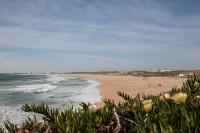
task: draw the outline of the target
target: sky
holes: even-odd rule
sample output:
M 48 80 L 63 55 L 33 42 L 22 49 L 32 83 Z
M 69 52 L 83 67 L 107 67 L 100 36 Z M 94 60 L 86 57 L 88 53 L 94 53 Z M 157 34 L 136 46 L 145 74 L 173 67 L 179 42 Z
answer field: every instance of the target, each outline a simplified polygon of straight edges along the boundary
M 177 70 L 178 69 L 200 69 L 200 1 L 198 0 L 0 0 L 0 72 L 61 72 L 84 71 L 107 71 L 116 70 L 120 71 L 139 70 L 152 70 L 156 68 Z

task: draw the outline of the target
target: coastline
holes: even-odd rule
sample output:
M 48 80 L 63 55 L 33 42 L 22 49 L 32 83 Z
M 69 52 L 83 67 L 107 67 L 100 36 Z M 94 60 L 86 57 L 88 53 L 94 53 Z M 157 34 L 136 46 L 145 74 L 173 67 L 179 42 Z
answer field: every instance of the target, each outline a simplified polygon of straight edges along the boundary
M 70 76 L 73 76 L 80 77 L 85 79 L 97 81 L 99 83 L 97 86 L 99 93 L 101 97 L 101 101 L 97 102 L 96 103 L 97 107 L 102 107 L 103 105 L 103 99 L 112 99 L 117 103 L 123 101 L 123 99 L 122 98 L 118 96 L 117 92 L 120 91 L 128 94 L 132 96 L 136 96 L 139 92 L 140 95 L 149 95 L 147 94 L 157 95 L 164 92 L 171 90 L 174 87 L 180 87 L 184 84 L 182 83 L 187 80 L 186 78 L 172 77 L 139 77 L 127 75 L 108 75 L 88 74 L 73 74 Z

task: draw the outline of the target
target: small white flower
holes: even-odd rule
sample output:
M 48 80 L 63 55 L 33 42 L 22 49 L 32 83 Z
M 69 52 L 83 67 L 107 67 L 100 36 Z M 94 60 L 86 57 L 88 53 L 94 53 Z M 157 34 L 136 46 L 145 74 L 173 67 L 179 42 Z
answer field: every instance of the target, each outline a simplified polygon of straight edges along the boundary
M 160 96 L 160 98 L 162 101 L 165 97 L 165 99 L 171 99 L 171 96 L 167 93 L 164 94 Z
M 97 110 L 97 106 L 94 104 L 95 105 L 90 105 L 89 108 L 90 110 L 95 111 Z
M 200 99 L 200 96 L 195 96 L 196 99 Z
M 164 94 L 165 99 L 170 99 L 172 97 L 167 93 Z

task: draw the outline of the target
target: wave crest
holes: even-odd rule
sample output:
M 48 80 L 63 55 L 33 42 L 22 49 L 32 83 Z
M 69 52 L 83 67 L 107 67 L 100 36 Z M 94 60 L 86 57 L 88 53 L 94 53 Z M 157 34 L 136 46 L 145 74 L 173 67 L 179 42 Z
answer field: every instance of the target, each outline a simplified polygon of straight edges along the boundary
M 35 84 L 33 85 L 25 85 L 19 86 L 15 88 L 9 89 L 11 91 L 17 91 L 30 93 L 33 92 L 39 92 L 37 93 L 42 92 L 47 92 L 56 88 L 57 87 L 49 84 Z

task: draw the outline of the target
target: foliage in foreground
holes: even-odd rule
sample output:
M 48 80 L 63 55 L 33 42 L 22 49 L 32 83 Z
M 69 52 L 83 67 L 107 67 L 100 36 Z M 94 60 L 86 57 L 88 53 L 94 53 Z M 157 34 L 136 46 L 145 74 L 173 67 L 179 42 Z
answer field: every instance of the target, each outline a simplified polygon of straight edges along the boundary
M 162 132 L 163 133 L 196 133 L 200 132 L 200 79 L 195 76 L 185 82 L 182 88 L 174 88 L 170 91 L 166 93 L 155 96 L 152 95 L 139 97 L 140 95 L 134 98 L 126 94 L 119 92 L 118 93 L 125 101 L 122 103 L 115 104 L 113 101 L 108 99 L 104 101 L 106 105 L 100 109 L 97 109 L 89 104 L 81 103 L 81 108 L 75 109 L 71 106 L 63 111 L 59 111 L 58 109 L 50 109 L 47 105 L 43 104 L 39 105 L 23 105 L 22 110 L 26 112 L 34 112 L 43 116 L 43 121 L 38 121 L 35 117 L 29 118 L 19 127 L 9 121 L 5 122 L 5 129 L 0 128 L 0 133 L 8 132 L 11 133 L 67 133 L 95 133 L 93 132 L 102 133 L 143 133 L 147 132 L 158 133 Z

